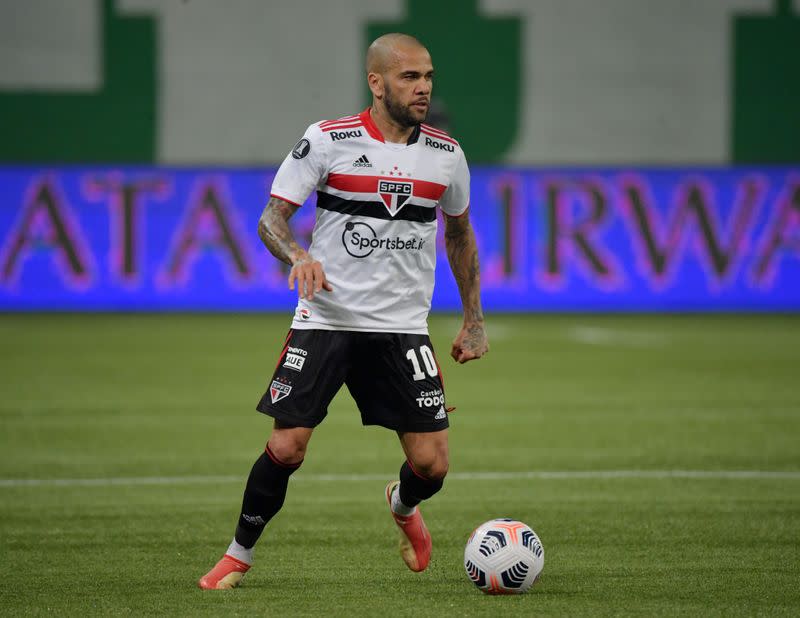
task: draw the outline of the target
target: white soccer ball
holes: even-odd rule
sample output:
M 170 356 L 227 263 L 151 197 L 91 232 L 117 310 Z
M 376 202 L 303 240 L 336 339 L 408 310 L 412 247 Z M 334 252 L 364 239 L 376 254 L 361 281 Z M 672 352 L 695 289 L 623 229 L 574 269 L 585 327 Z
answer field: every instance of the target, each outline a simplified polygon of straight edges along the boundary
M 476 528 L 466 544 L 464 555 L 464 564 L 468 577 L 486 594 L 516 594 L 525 592 L 536 582 L 544 566 L 544 551 L 540 540 L 534 531 L 522 522 L 506 518 L 489 520 Z

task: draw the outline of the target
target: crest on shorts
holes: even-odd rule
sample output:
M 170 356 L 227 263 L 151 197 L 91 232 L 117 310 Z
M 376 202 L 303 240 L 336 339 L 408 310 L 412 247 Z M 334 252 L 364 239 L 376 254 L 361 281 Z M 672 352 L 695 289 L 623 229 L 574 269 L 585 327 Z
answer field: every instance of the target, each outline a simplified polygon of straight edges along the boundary
M 292 386 L 276 380 L 273 380 L 270 387 L 270 392 L 271 400 L 273 404 L 288 396 L 292 390 Z

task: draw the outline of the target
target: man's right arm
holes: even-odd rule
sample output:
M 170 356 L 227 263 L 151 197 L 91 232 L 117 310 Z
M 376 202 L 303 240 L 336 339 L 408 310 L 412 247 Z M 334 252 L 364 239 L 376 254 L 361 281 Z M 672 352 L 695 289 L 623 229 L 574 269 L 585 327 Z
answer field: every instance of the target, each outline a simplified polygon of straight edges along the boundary
M 259 220 L 258 229 L 259 236 L 266 247 L 276 258 L 292 266 L 288 280 L 289 288 L 294 290 L 296 282 L 300 298 L 313 299 L 314 294 L 323 289 L 332 292 L 332 287 L 326 278 L 321 263 L 313 258 L 305 249 L 298 244 L 289 226 L 288 221 L 300 207 L 274 196 L 270 199 Z
M 271 197 L 260 218 L 258 226 L 258 233 L 263 243 L 276 258 L 290 265 L 308 253 L 298 245 L 287 222 L 295 213 L 299 207 L 279 198 Z

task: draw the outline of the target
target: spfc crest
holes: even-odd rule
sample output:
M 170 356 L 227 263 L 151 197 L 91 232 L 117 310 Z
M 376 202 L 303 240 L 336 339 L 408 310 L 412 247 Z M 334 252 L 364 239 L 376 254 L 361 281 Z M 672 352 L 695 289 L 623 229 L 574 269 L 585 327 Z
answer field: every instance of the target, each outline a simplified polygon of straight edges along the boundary
M 378 185 L 378 192 L 381 199 L 391 215 L 394 216 L 405 204 L 409 200 L 413 193 L 413 182 L 409 181 L 400 181 L 380 179 Z
M 271 400 L 273 404 L 289 395 L 292 389 L 292 386 L 276 380 L 271 382 L 270 391 Z

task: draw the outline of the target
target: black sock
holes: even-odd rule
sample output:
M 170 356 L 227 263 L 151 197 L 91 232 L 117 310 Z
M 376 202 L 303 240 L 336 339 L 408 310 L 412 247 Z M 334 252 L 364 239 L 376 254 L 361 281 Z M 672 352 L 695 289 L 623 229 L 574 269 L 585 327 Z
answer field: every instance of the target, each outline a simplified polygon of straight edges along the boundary
M 420 502 L 429 498 L 439 491 L 442 487 L 445 479 L 428 479 L 421 476 L 416 473 L 407 461 L 401 466 L 400 474 L 399 498 L 404 505 L 411 507 L 418 505 Z
M 242 509 L 235 534 L 236 541 L 241 545 L 247 548 L 253 547 L 269 521 L 281 508 L 285 498 L 289 476 L 303 463 L 287 464 L 281 462 L 275 457 L 267 446 L 266 450 L 256 461 L 251 470 L 244 493 Z

